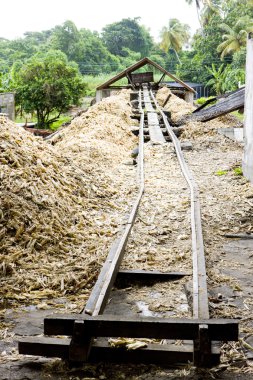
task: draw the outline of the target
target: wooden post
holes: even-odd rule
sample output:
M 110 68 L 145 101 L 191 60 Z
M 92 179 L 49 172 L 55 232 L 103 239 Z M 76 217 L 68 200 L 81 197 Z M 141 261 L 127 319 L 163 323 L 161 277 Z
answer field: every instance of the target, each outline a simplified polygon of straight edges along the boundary
M 96 103 L 100 102 L 102 99 L 102 90 L 96 90 Z
M 184 99 L 187 103 L 192 104 L 193 104 L 194 100 L 194 93 L 189 91 L 186 91 Z
M 242 167 L 244 176 L 253 184 L 253 33 L 248 34 L 247 47 L 246 70 L 246 77 L 245 100 L 245 109 L 244 132 L 244 138 L 245 144 L 244 148 L 243 163 Z

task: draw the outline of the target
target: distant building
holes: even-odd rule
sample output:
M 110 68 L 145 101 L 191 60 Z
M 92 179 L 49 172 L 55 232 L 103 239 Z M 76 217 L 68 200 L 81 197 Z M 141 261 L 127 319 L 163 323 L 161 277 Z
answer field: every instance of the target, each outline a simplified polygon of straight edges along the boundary
M 201 97 L 208 97 L 209 95 L 209 88 L 204 86 L 204 84 L 185 81 L 185 83 L 193 89 L 195 90 L 195 94 L 194 98 L 197 99 Z M 169 88 L 175 92 L 178 90 L 180 90 L 179 91 L 183 89 L 183 87 L 180 83 L 176 82 L 165 82 Z
M 0 93 L 0 113 L 6 114 L 9 118 L 10 119 L 14 121 L 15 119 L 15 97 L 14 93 Z

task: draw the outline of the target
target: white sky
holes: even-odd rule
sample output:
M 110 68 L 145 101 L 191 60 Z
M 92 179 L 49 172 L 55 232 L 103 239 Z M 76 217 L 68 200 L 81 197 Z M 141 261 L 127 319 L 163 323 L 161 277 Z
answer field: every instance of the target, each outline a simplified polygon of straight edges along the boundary
M 73 21 L 78 28 L 86 28 L 91 30 L 100 32 L 103 27 L 108 24 L 114 22 L 119 21 L 123 18 L 141 17 L 141 23 L 149 28 L 152 36 L 157 40 L 159 33 L 163 26 L 167 26 L 169 18 L 178 18 L 181 22 L 190 24 L 192 34 L 199 26 L 195 6 L 193 5 L 189 6 L 185 0 L 127 0 L 123 1 L 117 0 L 34 0 L 0 0 L 1 5 L 0 10 L 1 19 L 0 22 L 0 37 L 11 39 L 23 36 L 23 33 L 27 31 L 40 31 L 50 29 L 57 25 L 63 24 L 64 21 L 69 20 Z

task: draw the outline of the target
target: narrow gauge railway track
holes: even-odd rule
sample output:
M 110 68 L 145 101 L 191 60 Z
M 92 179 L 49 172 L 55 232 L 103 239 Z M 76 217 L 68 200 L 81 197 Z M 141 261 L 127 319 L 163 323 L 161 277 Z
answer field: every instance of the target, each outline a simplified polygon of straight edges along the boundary
M 24 354 L 63 358 L 75 363 L 91 361 L 133 362 L 150 363 L 164 365 L 192 362 L 198 367 L 210 367 L 219 363 L 221 341 L 238 341 L 238 321 L 230 319 L 213 319 L 209 317 L 207 283 L 199 198 L 197 186 L 185 161 L 181 150 L 180 143 L 168 121 L 167 117 L 158 105 L 154 96 L 147 86 L 143 86 L 138 95 L 140 120 L 139 127 L 139 143 L 138 166 L 139 191 L 120 237 L 113 244 L 84 309 L 80 314 L 55 314 L 44 318 L 44 337 L 36 337 L 22 338 L 19 342 L 19 353 Z M 131 284 L 137 281 L 144 284 L 150 282 L 175 281 L 191 274 L 179 271 L 169 272 L 138 270 L 120 269 L 129 238 L 132 231 L 145 190 L 144 149 L 144 131 L 148 128 L 151 142 L 160 144 L 166 142 L 163 132 L 165 130 L 173 144 L 182 173 L 190 189 L 192 257 L 192 278 L 192 315 L 188 318 L 172 318 L 156 316 L 146 317 L 120 315 L 107 313 L 106 308 L 116 280 L 126 281 Z M 162 340 L 165 344 L 151 343 L 146 347 L 135 350 L 128 350 L 112 347 L 108 342 L 108 337 L 141 338 L 157 339 Z M 183 344 L 175 344 L 175 340 L 182 340 Z

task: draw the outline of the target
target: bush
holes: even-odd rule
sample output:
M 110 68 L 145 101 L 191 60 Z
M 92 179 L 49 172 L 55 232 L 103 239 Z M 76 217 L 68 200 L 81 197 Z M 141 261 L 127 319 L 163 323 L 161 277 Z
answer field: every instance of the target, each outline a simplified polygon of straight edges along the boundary
M 198 105 L 203 105 L 204 103 L 210 99 L 212 99 L 215 97 L 211 96 L 209 97 L 202 97 L 197 99 L 196 102 Z M 214 101 L 212 104 L 215 103 Z

